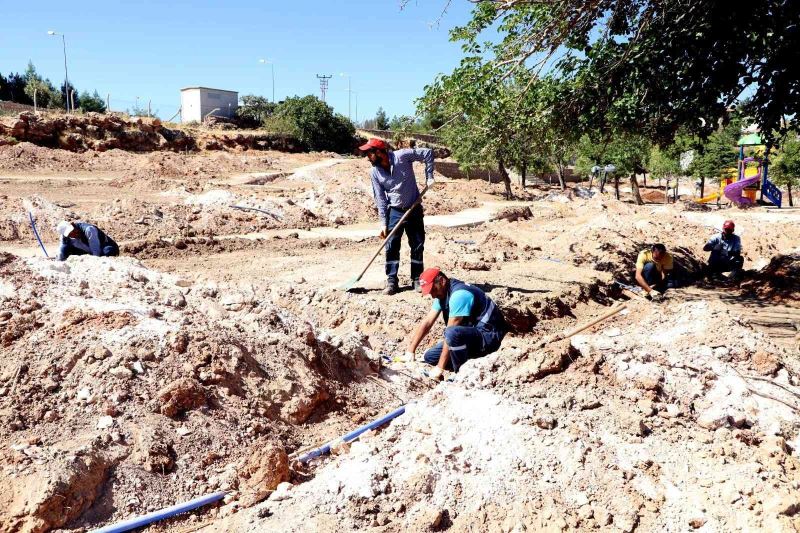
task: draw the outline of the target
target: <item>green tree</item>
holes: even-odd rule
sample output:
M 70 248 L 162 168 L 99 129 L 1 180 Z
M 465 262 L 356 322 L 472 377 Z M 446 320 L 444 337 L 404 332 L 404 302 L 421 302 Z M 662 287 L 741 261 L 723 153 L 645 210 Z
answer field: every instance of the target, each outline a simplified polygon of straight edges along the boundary
M 146 117 L 155 118 L 158 114 L 158 110 L 150 110 L 146 107 L 138 105 L 135 105 L 131 108 L 126 110 L 126 113 L 131 116 L 140 117 Z
M 276 103 L 269 101 L 266 97 L 255 95 L 243 95 L 241 98 L 241 105 L 237 108 L 236 115 L 242 122 L 252 127 L 263 126 L 268 119 L 274 114 L 277 107 Z
M 444 114 L 453 119 L 441 131 L 446 143 L 450 146 L 454 157 L 464 169 L 497 167 L 505 186 L 506 198 L 512 198 L 511 183 L 507 168 L 523 163 L 519 152 L 524 149 L 535 114 L 524 108 L 532 99 L 520 99 L 515 88 L 523 84 L 525 80 L 504 80 L 499 72 L 476 57 L 469 57 L 464 59 L 451 75 L 441 76 L 431 85 L 426 87 L 424 96 L 418 101 L 418 108 L 423 113 L 440 108 Z
M 648 169 L 652 177 L 659 179 L 659 184 L 662 179 L 670 180 L 681 174 L 680 157 L 681 154 L 675 152 L 673 145 L 664 148 L 654 145 L 650 151 Z
M 9 73 L 8 77 L 0 79 L 0 100 L 9 101 L 29 105 L 33 105 L 33 101 L 25 92 L 26 81 L 24 75 L 17 73 Z
M 789 205 L 793 207 L 792 188 L 800 186 L 800 139 L 795 131 L 790 133 L 780 147 L 780 153 L 775 159 L 770 167 L 771 172 L 770 177 L 775 183 L 786 187 Z
M 704 196 L 706 179 L 718 179 L 727 175 L 732 167 L 735 168 L 737 163 L 737 142 L 740 136 L 742 120 L 738 117 L 734 117 L 727 125 L 720 127 L 715 131 L 704 141 L 699 143 L 698 151 L 691 168 L 691 174 L 700 179 L 700 197 Z
M 415 124 L 415 118 L 407 115 L 401 115 L 399 116 L 393 116 L 388 125 L 388 129 L 392 131 L 405 132 L 412 132 Z
M 90 95 L 86 90 L 81 94 L 79 99 L 80 103 L 80 109 L 85 112 L 91 112 L 106 113 L 106 106 L 105 102 L 96 90 Z
M 68 97 L 70 100 L 70 109 L 76 109 L 80 108 L 80 97 L 79 92 L 70 81 L 68 88 L 66 82 L 63 82 L 60 87 L 61 99 L 64 102 Z
M 427 111 L 420 120 L 420 129 L 424 132 L 430 133 L 434 132 L 443 126 L 446 122 L 446 118 L 444 113 L 440 107 L 436 107 Z
M 642 135 L 628 134 L 620 134 L 613 137 L 607 145 L 604 151 L 605 162 L 613 164 L 616 168 L 615 175 L 615 188 L 619 198 L 619 176 L 628 176 L 634 201 L 638 206 L 643 204 L 636 177 L 636 173 L 644 173 L 647 167 L 651 146 L 650 141 Z
M 383 108 L 379 107 L 376 113 L 375 120 L 375 128 L 379 130 L 385 130 L 389 128 L 389 122 L 386 114 Z
M 45 108 L 59 108 L 63 106 L 63 98 L 50 81 L 43 78 L 39 75 L 33 63 L 30 60 L 24 75 L 25 83 L 24 93 L 29 97 L 31 103 L 35 102 L 38 107 Z
M 704 0 L 692 2 L 665 2 L 661 0 L 553 0 L 545 2 L 483 0 L 476 2 L 469 23 L 452 31 L 453 39 L 462 41 L 465 53 L 483 56 L 507 77 L 516 76 L 520 71 L 543 72 L 568 83 L 569 88 L 558 109 L 582 131 L 622 131 L 644 135 L 662 145 L 668 143 L 681 125 L 702 136 L 708 136 L 729 107 L 747 89 L 753 91 L 749 109 L 764 132 L 782 131 L 785 125 L 784 117 L 800 113 L 800 34 L 794 21 L 800 20 L 800 2 L 767 0 L 754 0 L 747 5 L 747 17 L 741 16 L 741 10 L 727 3 Z M 485 42 L 486 36 L 496 36 L 493 41 Z
M 575 163 L 575 172 L 579 175 L 589 177 L 595 167 L 603 166 L 603 154 L 604 146 L 595 142 L 589 135 L 583 134 L 579 139 L 576 144 L 575 150 L 576 154 Z
M 309 149 L 317 151 L 328 150 L 342 153 L 351 151 L 353 147 L 355 128 L 347 118 L 340 114 L 335 114 L 332 108 L 314 96 L 310 96 L 288 98 L 277 106 L 274 116 L 291 124 L 298 139 L 306 145 Z

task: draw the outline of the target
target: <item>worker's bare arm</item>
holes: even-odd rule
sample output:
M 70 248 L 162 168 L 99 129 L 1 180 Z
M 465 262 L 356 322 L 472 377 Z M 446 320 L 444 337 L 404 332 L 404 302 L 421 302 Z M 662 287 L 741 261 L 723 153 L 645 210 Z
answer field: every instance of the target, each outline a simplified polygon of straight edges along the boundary
M 642 269 L 637 267 L 636 271 L 635 278 L 640 287 L 647 293 L 649 293 L 653 290 L 645 280 L 642 274 Z
M 421 342 L 429 332 L 433 325 L 440 315 L 441 311 L 431 310 L 419 325 L 411 337 L 407 346 L 407 351 L 413 354 Z

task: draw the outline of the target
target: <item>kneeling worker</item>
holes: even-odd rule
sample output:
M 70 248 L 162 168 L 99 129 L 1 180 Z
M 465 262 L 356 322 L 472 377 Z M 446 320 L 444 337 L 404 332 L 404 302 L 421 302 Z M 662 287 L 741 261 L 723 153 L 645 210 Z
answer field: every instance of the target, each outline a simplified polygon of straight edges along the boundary
M 650 249 L 641 251 L 638 255 L 636 265 L 635 279 L 639 285 L 645 292 L 646 299 L 660 299 L 663 293 L 668 287 L 669 277 L 674 269 L 673 259 L 672 255 L 667 252 L 665 245 L 660 244 L 653 244 Z
M 742 248 L 740 237 L 734 234 L 735 226 L 733 220 L 726 220 L 723 224 L 723 230 L 721 234 L 717 234 L 708 241 L 704 246 L 703 250 L 711 252 L 709 257 L 707 271 L 711 275 L 727 272 L 731 272 L 734 277 L 740 274 L 743 266 L 744 260 L 741 254 Z
M 425 352 L 424 357 L 425 362 L 436 366 L 427 374 L 434 379 L 442 379 L 444 370 L 457 372 L 467 360 L 482 357 L 498 350 L 509 327 L 500 310 L 486 294 L 478 288 L 453 278 L 449 278 L 437 268 L 429 268 L 419 276 L 422 295 L 429 295 L 434 299 L 431 310 L 416 330 L 409 341 L 405 357 L 411 361 L 417 348 L 433 326 L 437 318 L 441 314 L 446 325 L 443 340 Z
M 98 257 L 119 256 L 119 248 L 116 242 L 96 226 L 88 223 L 61 221 L 57 226 L 57 230 L 61 238 L 61 244 L 58 260 L 65 261 L 70 255 L 83 255 L 88 254 Z

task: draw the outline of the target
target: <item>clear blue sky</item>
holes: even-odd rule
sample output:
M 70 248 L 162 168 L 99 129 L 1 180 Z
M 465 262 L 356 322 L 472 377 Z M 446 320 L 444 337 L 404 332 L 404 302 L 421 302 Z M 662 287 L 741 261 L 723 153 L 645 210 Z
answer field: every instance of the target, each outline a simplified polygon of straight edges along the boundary
M 96 89 L 104 96 L 110 92 L 112 110 L 132 108 L 137 95 L 144 106 L 150 98 L 161 116 L 167 118 L 178 110 L 181 87 L 199 85 L 271 96 L 270 66 L 258 63 L 259 58 L 275 60 L 276 99 L 294 95 L 320 94 L 316 74 L 333 74 L 327 100 L 339 113 L 348 114 L 347 79 L 338 75 L 343 72 L 352 75 L 352 90 L 358 92 L 358 119 L 372 117 L 379 106 L 383 106 L 389 116 L 414 113 L 414 101 L 437 74 L 450 72 L 462 57 L 460 45 L 449 41 L 448 29 L 469 19 L 470 2 L 455 0 L 438 28 L 428 26 L 438 18 L 446 0 L 414 0 L 401 12 L 399 0 L 322 0 L 156 1 L 122 2 L 90 0 L 69 2 L 44 0 L 36 2 L 0 1 L 0 73 L 22 72 L 31 59 L 41 74 L 60 86 L 64 73 L 61 39 L 47 35 L 47 29 L 66 33 L 69 79 L 79 91 Z M 355 119 L 355 95 L 351 111 Z

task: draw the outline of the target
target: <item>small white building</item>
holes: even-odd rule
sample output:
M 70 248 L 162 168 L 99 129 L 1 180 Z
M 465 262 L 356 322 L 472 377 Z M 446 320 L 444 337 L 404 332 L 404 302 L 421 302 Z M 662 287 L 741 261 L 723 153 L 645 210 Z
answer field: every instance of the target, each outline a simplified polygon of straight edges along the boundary
M 233 118 L 238 106 L 238 92 L 204 87 L 189 87 L 181 89 L 181 122 L 185 123 L 193 121 L 202 122 L 208 115 Z

